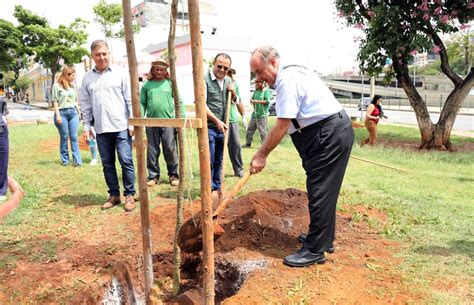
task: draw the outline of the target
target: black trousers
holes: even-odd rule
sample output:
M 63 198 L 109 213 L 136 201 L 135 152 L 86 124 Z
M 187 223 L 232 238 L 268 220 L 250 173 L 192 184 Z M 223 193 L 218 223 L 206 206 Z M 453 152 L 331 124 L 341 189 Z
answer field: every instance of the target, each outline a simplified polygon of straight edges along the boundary
M 302 160 L 302 164 L 307 176 L 306 186 L 308 194 L 310 222 L 306 241 L 304 246 L 314 252 L 322 252 L 327 250 L 333 242 L 335 238 L 336 212 L 336 205 L 342 183 L 354 140 L 354 134 L 351 121 L 345 112 L 342 111 L 335 115 L 306 127 L 290 135 L 292 140 Z

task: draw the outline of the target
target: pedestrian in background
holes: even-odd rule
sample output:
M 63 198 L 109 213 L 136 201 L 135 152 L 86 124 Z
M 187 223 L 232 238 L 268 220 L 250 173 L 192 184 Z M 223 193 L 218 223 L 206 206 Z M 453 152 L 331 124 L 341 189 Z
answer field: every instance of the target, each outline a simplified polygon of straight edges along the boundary
M 303 66 L 295 64 L 281 63 L 278 51 L 270 46 L 258 47 L 252 52 L 250 63 L 251 71 L 256 74 L 257 80 L 264 80 L 269 86 L 275 86 L 276 92 L 276 113 L 277 119 L 267 138 L 251 160 L 251 174 L 259 173 L 266 165 L 266 160 L 271 151 L 279 144 L 288 132 L 302 160 L 302 165 L 306 173 L 306 181 L 310 223 L 306 234 L 301 234 L 299 238 L 304 244 L 299 251 L 284 258 L 284 264 L 294 267 L 305 267 L 315 263 L 322 264 L 326 261 L 324 252 L 334 253 L 334 248 L 336 217 L 336 207 L 337 201 L 354 140 L 354 134 L 351 121 L 327 86 L 316 74 Z
M 64 66 L 57 80 L 52 89 L 52 99 L 54 111 L 54 123 L 60 135 L 60 145 L 59 149 L 61 162 L 63 166 L 68 165 L 69 161 L 68 141 L 70 141 L 71 145 L 73 166 L 77 167 L 82 165 L 82 160 L 78 142 L 78 138 L 80 115 L 77 94 L 74 84 L 75 78 L 76 76 L 74 67 L 70 66 Z
M 31 110 L 30 100 L 29 98 L 29 94 L 27 93 L 25 93 L 25 105 L 24 110 Z
M 376 144 L 377 136 L 377 127 L 380 117 L 388 118 L 384 114 L 381 106 L 382 98 L 380 95 L 374 95 L 372 100 L 367 109 L 366 113 L 365 126 L 368 130 L 369 136 L 361 142 L 361 146 L 368 144 L 372 146 Z
M 171 82 L 168 78 L 168 74 L 167 70 L 168 66 L 166 62 L 158 60 L 152 63 L 148 77 L 148 81 L 141 87 L 140 96 L 141 111 L 142 115 L 148 118 L 168 118 L 166 119 L 176 118 L 175 111 L 174 101 Z M 163 150 L 163 154 L 167 167 L 169 183 L 173 186 L 178 186 L 179 181 L 178 170 L 178 155 L 176 139 L 176 129 L 172 127 L 146 127 L 147 143 L 147 158 L 148 180 L 147 184 L 150 188 L 158 183 L 160 176 L 159 156 L 161 152 L 160 143 Z M 181 100 L 181 114 L 184 119 L 185 113 L 184 105 Z
M 251 117 L 247 130 L 246 139 L 246 144 L 242 147 L 246 148 L 250 148 L 253 140 L 253 135 L 258 128 L 261 142 L 262 143 L 266 140 L 268 127 L 267 126 L 267 119 L 269 115 L 270 92 L 265 86 L 265 82 L 262 80 L 255 80 L 255 90 L 252 96 L 251 100 L 254 110 Z
M 4 97 L 0 95 L 0 201 L 3 201 L 7 199 L 6 194 L 8 190 L 8 173 L 9 151 L 9 146 L 8 129 L 6 117 L 9 113 L 6 101 Z
M 108 187 L 109 197 L 102 207 L 103 211 L 121 203 L 120 196 L 120 187 L 115 163 L 117 153 L 119 162 L 121 166 L 125 200 L 124 211 L 131 212 L 135 207 L 134 197 L 135 191 L 135 175 L 132 151 L 133 126 L 129 126 L 128 120 L 132 115 L 130 80 L 126 71 L 118 67 L 110 65 L 109 61 L 110 55 L 109 48 L 106 42 L 102 40 L 95 40 L 91 46 L 91 52 L 95 67 L 86 73 L 83 79 L 80 94 L 80 101 L 83 118 L 84 133 L 83 138 L 88 142 L 93 135 L 90 126 L 94 126 L 96 133 L 96 138 L 103 167 L 104 178 Z
M 243 177 L 244 173 L 240 140 L 239 123 L 239 113 L 245 121 L 245 110 L 240 98 L 239 85 L 235 82 L 234 77 L 236 73 L 236 69 L 230 68 L 227 74 L 232 80 L 234 84 L 237 97 L 238 98 L 231 102 L 228 131 L 228 151 L 230 160 L 233 168 L 234 176 L 239 177 Z

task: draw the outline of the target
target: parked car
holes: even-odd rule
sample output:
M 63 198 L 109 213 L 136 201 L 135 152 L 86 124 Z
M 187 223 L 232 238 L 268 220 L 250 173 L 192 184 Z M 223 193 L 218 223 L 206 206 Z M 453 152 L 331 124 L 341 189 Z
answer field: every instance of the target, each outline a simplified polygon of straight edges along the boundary
M 358 103 L 358 110 L 361 111 L 361 110 L 366 111 L 368 107 L 371 102 L 371 98 L 369 97 L 364 97 L 360 99 Z
M 269 116 L 276 116 L 276 100 L 274 99 L 272 100 L 271 100 L 269 108 Z

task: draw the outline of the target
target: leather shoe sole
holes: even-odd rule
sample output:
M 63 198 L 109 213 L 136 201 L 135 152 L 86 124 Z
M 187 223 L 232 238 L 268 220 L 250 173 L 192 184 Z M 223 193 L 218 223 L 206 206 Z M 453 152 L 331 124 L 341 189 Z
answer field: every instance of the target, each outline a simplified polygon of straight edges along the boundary
M 306 240 L 307 236 L 308 235 L 303 233 L 298 236 L 298 240 L 302 243 L 304 243 Z M 335 249 L 333 245 L 331 245 L 326 251 L 326 252 L 331 253 L 331 254 L 335 252 Z
M 285 265 L 287 265 L 291 267 L 306 267 L 315 264 L 323 264 L 326 262 L 326 258 L 325 258 L 323 253 L 314 253 L 307 249 L 304 248 L 300 250 L 300 251 L 293 254 L 285 257 L 283 261 Z

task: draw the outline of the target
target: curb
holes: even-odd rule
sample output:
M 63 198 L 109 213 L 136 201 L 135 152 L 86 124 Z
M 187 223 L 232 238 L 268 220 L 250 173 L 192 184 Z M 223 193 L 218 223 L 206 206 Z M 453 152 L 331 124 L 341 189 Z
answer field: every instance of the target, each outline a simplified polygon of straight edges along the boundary
M 9 200 L 4 203 L 5 204 L 0 205 L 0 220 L 1 220 L 10 213 L 18 207 L 23 197 L 26 195 L 19 183 L 15 180 L 9 176 L 8 181 L 8 186 L 12 195 Z

